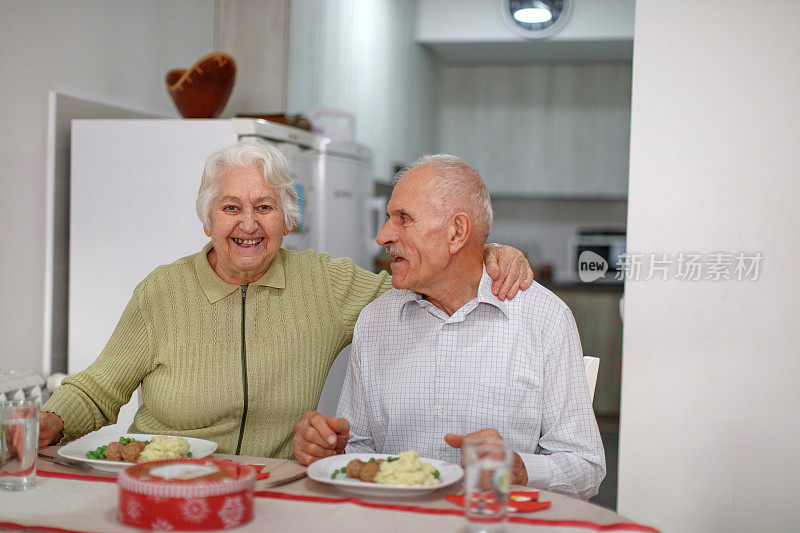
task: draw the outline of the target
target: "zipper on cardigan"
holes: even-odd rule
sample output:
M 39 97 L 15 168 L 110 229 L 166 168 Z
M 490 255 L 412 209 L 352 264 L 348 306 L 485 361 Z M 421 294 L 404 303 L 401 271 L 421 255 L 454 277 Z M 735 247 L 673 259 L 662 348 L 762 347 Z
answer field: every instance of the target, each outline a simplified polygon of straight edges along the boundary
M 243 396 L 243 408 L 238 442 L 235 454 L 239 456 L 243 439 L 248 408 L 248 392 L 247 369 L 246 351 L 245 330 L 245 306 L 247 285 L 241 285 L 242 302 L 241 325 L 241 356 L 242 374 Z

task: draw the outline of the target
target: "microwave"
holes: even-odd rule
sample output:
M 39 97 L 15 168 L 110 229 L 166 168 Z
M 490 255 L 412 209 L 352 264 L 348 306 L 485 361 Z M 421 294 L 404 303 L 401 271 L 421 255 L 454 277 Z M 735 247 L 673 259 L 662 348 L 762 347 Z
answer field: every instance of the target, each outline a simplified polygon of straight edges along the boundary
M 570 273 L 577 277 L 581 267 L 579 261 L 583 252 L 592 252 L 605 260 L 608 265 L 608 269 L 603 279 L 605 281 L 616 281 L 617 275 L 624 267 L 624 255 L 626 251 L 626 234 L 624 230 L 606 229 L 593 230 L 580 230 L 570 239 L 569 254 Z

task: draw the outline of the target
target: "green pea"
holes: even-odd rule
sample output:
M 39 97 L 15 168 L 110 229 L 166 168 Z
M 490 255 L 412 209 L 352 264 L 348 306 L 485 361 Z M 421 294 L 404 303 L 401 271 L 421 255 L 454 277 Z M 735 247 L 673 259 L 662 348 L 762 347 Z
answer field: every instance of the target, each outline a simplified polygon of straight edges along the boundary
M 92 459 L 105 459 L 105 452 L 106 446 L 102 446 L 94 450 L 90 450 L 86 452 L 86 457 Z

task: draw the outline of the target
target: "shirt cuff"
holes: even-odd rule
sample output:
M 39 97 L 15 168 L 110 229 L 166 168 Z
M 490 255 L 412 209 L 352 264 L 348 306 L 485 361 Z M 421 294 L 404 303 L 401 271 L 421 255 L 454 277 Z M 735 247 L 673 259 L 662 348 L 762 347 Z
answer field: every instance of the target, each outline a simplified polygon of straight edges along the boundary
M 552 475 L 550 461 L 546 455 L 538 454 L 514 452 L 520 456 L 526 469 L 528 479 L 527 486 L 537 488 L 545 488 L 551 486 Z
M 372 438 L 355 435 L 351 433 L 345 449 L 346 453 L 379 453 L 375 448 Z

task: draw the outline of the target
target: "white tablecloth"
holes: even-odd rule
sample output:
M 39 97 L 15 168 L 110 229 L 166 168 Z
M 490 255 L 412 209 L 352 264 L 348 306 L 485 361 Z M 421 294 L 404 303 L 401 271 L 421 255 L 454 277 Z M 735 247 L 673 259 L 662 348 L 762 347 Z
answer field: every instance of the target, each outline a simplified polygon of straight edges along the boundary
M 305 478 L 267 491 L 275 497 L 255 497 L 254 521 L 236 530 L 242 532 L 270 530 L 286 532 L 305 532 L 322 530 L 355 532 L 390 531 L 435 532 L 464 530 L 463 516 L 447 514 L 435 514 L 436 510 L 459 510 L 456 506 L 444 499 L 445 495 L 460 489 L 446 488 L 425 497 L 397 500 L 385 500 L 360 497 L 344 502 L 340 500 L 352 497 L 334 488 Z M 135 530 L 120 523 L 116 517 L 118 490 L 116 483 L 39 476 L 35 488 L 27 492 L 0 492 L 0 528 L 13 529 L 23 528 L 99 532 L 129 532 Z M 508 532 L 539 531 L 577 532 L 596 531 L 656 531 L 651 528 L 634 524 L 616 513 L 592 504 L 541 490 L 540 500 L 553 502 L 550 508 L 532 513 L 520 513 L 512 518 L 534 523 L 509 522 L 506 527 Z M 280 460 L 216 455 L 217 457 L 248 464 L 254 463 L 267 464 L 277 474 L 288 466 L 298 470 L 297 465 L 285 465 L 286 461 Z M 39 461 L 40 470 L 82 475 L 88 473 Z M 268 479 L 257 483 L 257 492 L 275 479 Z M 385 509 L 387 505 L 403 505 L 407 510 Z M 318 501 L 301 501 L 305 497 Z

